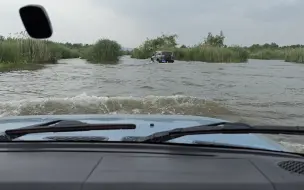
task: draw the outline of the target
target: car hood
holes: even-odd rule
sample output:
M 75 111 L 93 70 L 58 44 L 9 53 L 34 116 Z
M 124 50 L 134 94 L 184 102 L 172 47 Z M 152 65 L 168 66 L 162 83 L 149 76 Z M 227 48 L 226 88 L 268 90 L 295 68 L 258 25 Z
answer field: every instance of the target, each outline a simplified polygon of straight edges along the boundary
M 223 120 L 206 117 L 178 115 L 39 115 L 37 116 L 26 116 L 6 117 L 0 118 L 0 128 L 2 132 L 8 129 L 13 129 L 55 120 L 77 120 L 89 123 L 132 123 L 136 125 L 136 129 L 132 130 L 119 130 L 74 132 L 54 133 L 43 133 L 29 134 L 21 137 L 17 140 L 46 140 L 45 137 L 60 136 L 100 136 L 108 138 L 108 141 L 119 141 L 123 138 L 129 136 L 146 136 L 159 131 L 168 130 L 176 128 L 187 127 L 210 124 L 225 121 Z M 221 143 L 242 146 L 281 151 L 287 151 L 284 147 L 263 135 L 249 134 L 209 134 L 205 135 L 191 135 L 177 138 L 169 142 L 184 143 L 194 143 L 194 141 L 201 141 L 213 143 Z M 155 126 L 149 126 L 152 122 Z

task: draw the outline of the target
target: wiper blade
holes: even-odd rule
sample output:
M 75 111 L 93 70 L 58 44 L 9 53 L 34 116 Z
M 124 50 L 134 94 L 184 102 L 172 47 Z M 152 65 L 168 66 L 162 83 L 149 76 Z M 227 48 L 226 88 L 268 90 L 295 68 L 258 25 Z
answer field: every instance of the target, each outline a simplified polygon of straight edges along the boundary
M 6 130 L 2 135 L 1 140 L 7 140 L 7 141 L 15 139 L 28 134 L 38 133 L 57 132 L 72 132 L 81 131 L 102 130 L 111 130 L 132 129 L 136 129 L 136 125 L 134 124 L 117 124 L 113 123 L 101 124 L 91 124 L 75 120 L 55 120 L 53 121 L 44 123 L 20 128 L 16 129 Z
M 277 134 L 300 135 L 304 135 L 304 126 L 270 126 L 266 125 L 256 126 L 250 125 L 243 123 L 239 123 L 219 122 L 214 124 L 194 126 L 193 127 L 179 128 L 155 133 L 151 135 L 141 138 L 136 141 L 141 142 L 164 142 L 175 139 L 180 137 L 189 135 L 208 134 L 246 134 L 250 133 L 271 134 Z

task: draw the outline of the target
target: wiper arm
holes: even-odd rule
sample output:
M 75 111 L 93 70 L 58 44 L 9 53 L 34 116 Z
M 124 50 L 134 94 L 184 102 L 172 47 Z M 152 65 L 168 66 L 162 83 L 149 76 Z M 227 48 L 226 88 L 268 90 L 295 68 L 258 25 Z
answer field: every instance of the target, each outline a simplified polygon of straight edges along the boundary
M 58 132 L 70 132 L 81 131 L 102 130 L 110 130 L 131 129 L 136 129 L 136 125 L 134 124 L 115 124 L 110 123 L 106 124 L 91 124 L 75 120 L 55 120 L 53 121 L 44 123 L 20 128 L 16 129 L 6 130 L 2 135 L 0 141 L 9 141 L 20 137 L 29 134 L 37 133 Z
M 219 122 L 214 124 L 194 126 L 193 127 L 179 128 L 167 131 L 157 132 L 153 134 L 139 139 L 138 142 L 164 142 L 184 136 L 190 135 L 205 134 L 246 134 L 250 133 L 271 134 L 277 134 L 300 135 L 304 135 L 304 126 L 270 126 L 264 125 L 258 126 L 254 126 L 242 123 Z

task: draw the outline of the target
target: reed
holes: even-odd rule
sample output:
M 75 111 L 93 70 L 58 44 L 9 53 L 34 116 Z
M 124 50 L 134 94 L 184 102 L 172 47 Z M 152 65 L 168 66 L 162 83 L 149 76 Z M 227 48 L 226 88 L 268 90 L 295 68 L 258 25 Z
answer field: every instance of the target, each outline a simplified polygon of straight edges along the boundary
M 242 48 L 238 47 L 216 47 L 212 46 L 202 45 L 203 46 L 199 46 L 188 48 L 179 48 L 175 49 L 174 53 L 175 55 L 175 59 L 179 60 L 190 61 L 197 61 L 215 63 L 232 63 L 246 62 L 248 59 L 248 52 Z
M 302 63 L 304 63 L 304 48 L 296 48 L 294 49 L 290 49 L 286 51 L 285 59 L 283 59 L 287 62 Z
M 122 53 L 121 52 L 121 45 L 114 41 L 107 39 L 99 39 L 95 44 L 91 46 L 86 50 L 85 50 L 83 54 L 84 58 L 93 63 L 101 63 L 108 64 L 117 63 Z
M 0 64 L 8 64 L 12 65 L 25 64 L 48 63 L 56 63 L 59 59 L 68 58 L 79 57 L 79 53 L 75 50 L 65 47 L 61 44 L 50 41 L 44 40 L 39 40 L 33 39 L 27 36 L 25 32 L 21 32 L 14 35 L 14 37 L 1 38 L 0 43 Z
M 271 60 L 284 60 L 285 58 L 286 50 L 284 49 L 260 49 L 262 50 L 255 51 L 250 53 L 249 57 L 252 59 L 256 59 Z

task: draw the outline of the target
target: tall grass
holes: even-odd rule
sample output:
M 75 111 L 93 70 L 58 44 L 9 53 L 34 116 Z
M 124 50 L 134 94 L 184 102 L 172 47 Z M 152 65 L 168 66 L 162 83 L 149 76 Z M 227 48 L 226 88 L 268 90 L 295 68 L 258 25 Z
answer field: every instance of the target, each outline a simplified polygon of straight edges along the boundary
M 115 63 L 119 60 L 119 56 L 122 54 L 121 51 L 121 45 L 114 41 L 107 39 L 100 39 L 93 45 L 86 50 L 83 55 L 89 62 L 96 63 L 107 63 L 105 64 L 111 63 Z
M 180 49 L 176 47 L 177 43 L 176 42 L 177 35 L 163 35 L 159 37 L 152 39 L 148 39 L 137 48 L 133 50 L 131 58 L 144 59 L 149 58 L 153 52 L 158 50 L 161 51 L 163 50 L 168 51 L 173 51 L 175 55 L 175 60 L 195 61 L 210 62 L 214 63 L 217 62 L 246 62 L 248 59 L 248 52 L 244 48 L 236 47 L 228 47 L 224 45 L 224 41 L 225 37 L 221 31 L 220 35 L 216 35 L 214 36 L 210 33 L 208 33 L 208 37 L 202 42 L 192 47 L 187 47 L 183 45 Z
M 137 48 L 133 49 L 133 50 L 131 54 L 131 58 L 142 59 L 146 59 L 150 57 L 151 57 L 151 56 L 153 52 L 154 51 L 144 49 L 142 48 Z
M 293 49 L 290 49 L 286 51 L 285 60 L 287 62 L 303 63 L 304 63 L 304 48 L 297 48 Z
M 43 63 L 56 63 L 58 59 L 68 58 L 79 57 L 79 52 L 75 50 L 70 49 L 59 44 L 54 42 L 43 40 L 39 40 L 33 39 L 28 37 L 25 33 L 21 32 L 17 37 L 9 37 L 5 39 L 0 39 L 0 64 L 20 64 Z
M 122 51 L 121 45 L 115 41 L 107 39 L 99 39 L 96 43 L 91 45 L 78 43 L 74 44 L 68 43 L 61 43 L 45 40 L 38 40 L 30 38 L 25 32 L 22 32 L 6 38 L 0 36 L 0 68 L 8 68 L 14 65 L 20 65 L 38 63 L 56 63 L 59 59 L 76 58 L 81 57 L 93 63 L 117 63 L 121 55 L 127 55 L 131 54 L 131 58 L 144 59 L 150 58 L 153 52 L 160 50 L 170 51 L 174 52 L 175 58 L 177 60 L 210 62 L 214 63 L 219 62 L 224 63 L 235 62 L 246 62 L 250 58 L 254 59 L 279 60 L 284 60 L 288 62 L 304 63 L 304 47 L 301 45 L 285 46 L 280 46 L 274 43 L 261 45 L 255 44 L 249 47 L 227 47 L 223 42 L 223 36 L 214 36 L 208 35 L 209 39 L 208 38 L 203 42 L 198 45 L 191 47 L 184 46 L 181 48 L 176 48 L 176 35 L 163 35 L 154 39 L 148 39 L 139 46 L 131 51 Z M 219 38 L 221 40 L 219 44 Z
M 283 60 L 287 62 L 302 63 L 304 63 L 304 48 L 300 47 L 296 47 L 290 48 L 292 47 L 285 47 L 287 48 L 268 49 L 263 49 L 256 51 L 250 53 L 250 58 L 254 59 L 273 60 Z
M 236 47 L 230 47 L 228 48 L 224 47 L 220 47 L 208 46 L 202 45 L 204 46 L 200 46 L 189 48 L 179 48 L 175 49 L 175 57 L 177 60 L 192 61 L 198 61 L 214 63 L 226 63 L 235 62 L 233 63 L 246 62 L 248 59 L 248 52 L 242 48 Z
M 284 60 L 285 58 L 286 50 L 282 49 L 262 49 L 257 51 L 251 52 L 250 51 L 250 56 L 248 56 L 252 59 L 256 59 L 271 60 Z
M 161 48 L 158 50 L 163 50 L 170 51 L 174 52 L 174 55 L 176 60 L 190 61 L 197 61 L 215 63 L 228 63 L 232 62 L 236 63 L 241 62 L 246 62 L 248 59 L 248 53 L 245 49 L 238 47 L 216 47 L 212 46 L 202 45 L 203 46 L 198 46 L 187 48 Z M 152 53 L 151 51 L 145 50 L 141 50 L 137 48 L 133 50 L 132 55 L 131 57 L 139 59 L 145 59 L 151 57 Z
M 37 41 L 30 39 L 24 39 L 8 38 L 8 39 L 0 42 L 0 63 L 38 63 L 52 61 L 52 58 L 51 53 L 48 48 L 45 41 Z

